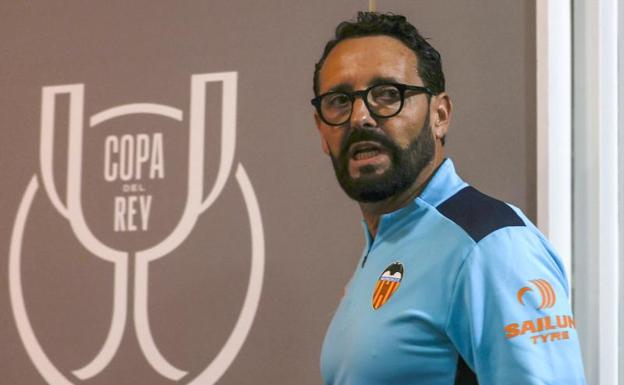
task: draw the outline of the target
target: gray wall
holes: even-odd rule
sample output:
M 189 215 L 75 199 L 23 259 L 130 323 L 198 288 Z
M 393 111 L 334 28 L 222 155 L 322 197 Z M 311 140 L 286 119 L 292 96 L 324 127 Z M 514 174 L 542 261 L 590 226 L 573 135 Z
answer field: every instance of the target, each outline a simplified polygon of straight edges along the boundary
M 2 190 L 0 232 L 3 261 L 0 265 L 0 355 L 2 384 L 44 384 L 18 333 L 9 288 L 18 276 L 8 272 L 17 212 L 33 175 L 39 186 L 26 219 L 20 256 L 22 298 L 37 341 L 55 368 L 73 384 L 172 384 L 148 364 L 137 341 L 133 313 L 134 253 L 164 238 L 176 225 L 186 202 L 189 86 L 191 74 L 238 71 L 237 126 L 234 168 L 216 203 L 200 216 L 185 241 L 168 255 L 149 264 L 149 322 L 156 346 L 170 363 L 189 372 L 179 383 L 189 384 L 220 352 L 240 313 L 250 273 L 251 233 L 243 196 L 234 174 L 237 164 L 245 167 L 258 201 L 264 231 L 265 267 L 258 309 L 244 345 L 218 384 L 319 384 L 318 357 L 323 334 L 363 245 L 358 211 L 337 186 L 329 160 L 322 154 L 309 103 L 313 65 L 336 24 L 368 6 L 366 0 L 330 1 L 235 1 L 190 2 L 140 1 L 3 3 L 0 7 L 0 90 L 0 112 L 3 118 L 0 151 Z M 379 0 L 379 10 L 405 14 L 441 53 L 455 111 L 446 146 L 461 175 L 481 190 L 521 207 L 533 220 L 536 212 L 535 95 L 535 2 L 510 0 L 449 1 Z M 99 375 L 82 382 L 71 373 L 90 361 L 103 345 L 112 319 L 113 264 L 93 255 L 77 238 L 67 219 L 57 212 L 44 191 L 39 158 L 42 87 L 78 83 L 85 84 L 85 117 L 120 104 L 146 102 L 175 106 L 185 112 L 182 123 L 143 114 L 120 118 L 98 130 L 85 127 L 81 199 L 87 223 L 103 242 L 130 253 L 127 316 L 121 343 L 112 361 Z M 121 195 L 122 184 L 102 179 L 103 145 L 106 135 L 163 132 L 166 174 L 163 180 L 137 180 L 153 197 L 149 230 L 126 233 L 113 232 L 113 197 Z M 220 153 L 221 89 L 208 87 L 206 107 L 205 184 L 208 192 L 216 177 Z M 58 100 L 54 146 L 54 178 L 60 196 L 65 197 L 67 157 L 67 98 Z

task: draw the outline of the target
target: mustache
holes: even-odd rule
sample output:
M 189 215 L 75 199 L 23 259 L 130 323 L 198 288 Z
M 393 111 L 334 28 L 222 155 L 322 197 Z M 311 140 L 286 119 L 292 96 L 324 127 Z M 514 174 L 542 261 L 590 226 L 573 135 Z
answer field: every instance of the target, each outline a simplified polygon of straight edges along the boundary
M 358 142 L 363 141 L 367 141 L 376 142 L 387 149 L 392 150 L 397 150 L 397 146 L 388 136 L 377 131 L 372 130 L 368 129 L 357 129 L 352 131 L 347 135 L 345 135 L 341 144 L 340 151 L 340 156 L 346 156 L 351 145 Z

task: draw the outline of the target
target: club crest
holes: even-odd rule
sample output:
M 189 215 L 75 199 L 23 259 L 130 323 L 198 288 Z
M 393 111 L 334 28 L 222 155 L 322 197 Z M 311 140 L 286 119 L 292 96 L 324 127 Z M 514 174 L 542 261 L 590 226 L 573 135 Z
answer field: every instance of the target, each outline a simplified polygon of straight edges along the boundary
M 387 267 L 380 276 L 375 287 L 372 298 L 372 303 L 373 309 L 377 310 L 378 309 L 385 304 L 396 291 L 400 285 L 404 273 L 403 264 L 396 262 Z

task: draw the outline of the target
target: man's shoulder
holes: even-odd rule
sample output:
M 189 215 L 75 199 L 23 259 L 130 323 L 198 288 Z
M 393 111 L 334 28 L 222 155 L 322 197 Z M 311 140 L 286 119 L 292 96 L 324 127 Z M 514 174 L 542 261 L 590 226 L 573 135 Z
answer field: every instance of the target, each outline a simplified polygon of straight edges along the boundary
M 508 227 L 525 227 L 526 223 L 523 219 L 511 206 L 504 202 L 483 193 L 471 186 L 467 186 L 462 189 L 441 203 L 436 208 L 440 213 L 460 227 L 477 243 L 490 234 L 500 229 Z

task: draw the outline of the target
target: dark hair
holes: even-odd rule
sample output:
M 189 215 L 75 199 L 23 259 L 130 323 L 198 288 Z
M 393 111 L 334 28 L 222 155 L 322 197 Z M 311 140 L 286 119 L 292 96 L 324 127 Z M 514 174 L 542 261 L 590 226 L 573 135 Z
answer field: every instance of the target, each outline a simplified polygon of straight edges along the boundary
M 315 65 L 313 84 L 314 94 L 318 97 L 319 89 L 319 72 L 331 50 L 341 41 L 351 38 L 384 35 L 398 39 L 413 51 L 418 59 L 418 66 L 417 70 L 425 85 L 436 94 L 445 91 L 445 81 L 439 52 L 434 48 L 421 36 L 416 28 L 402 15 L 384 14 L 373 12 L 358 12 L 357 21 L 343 21 L 336 27 L 334 39 L 327 42 L 322 57 Z

